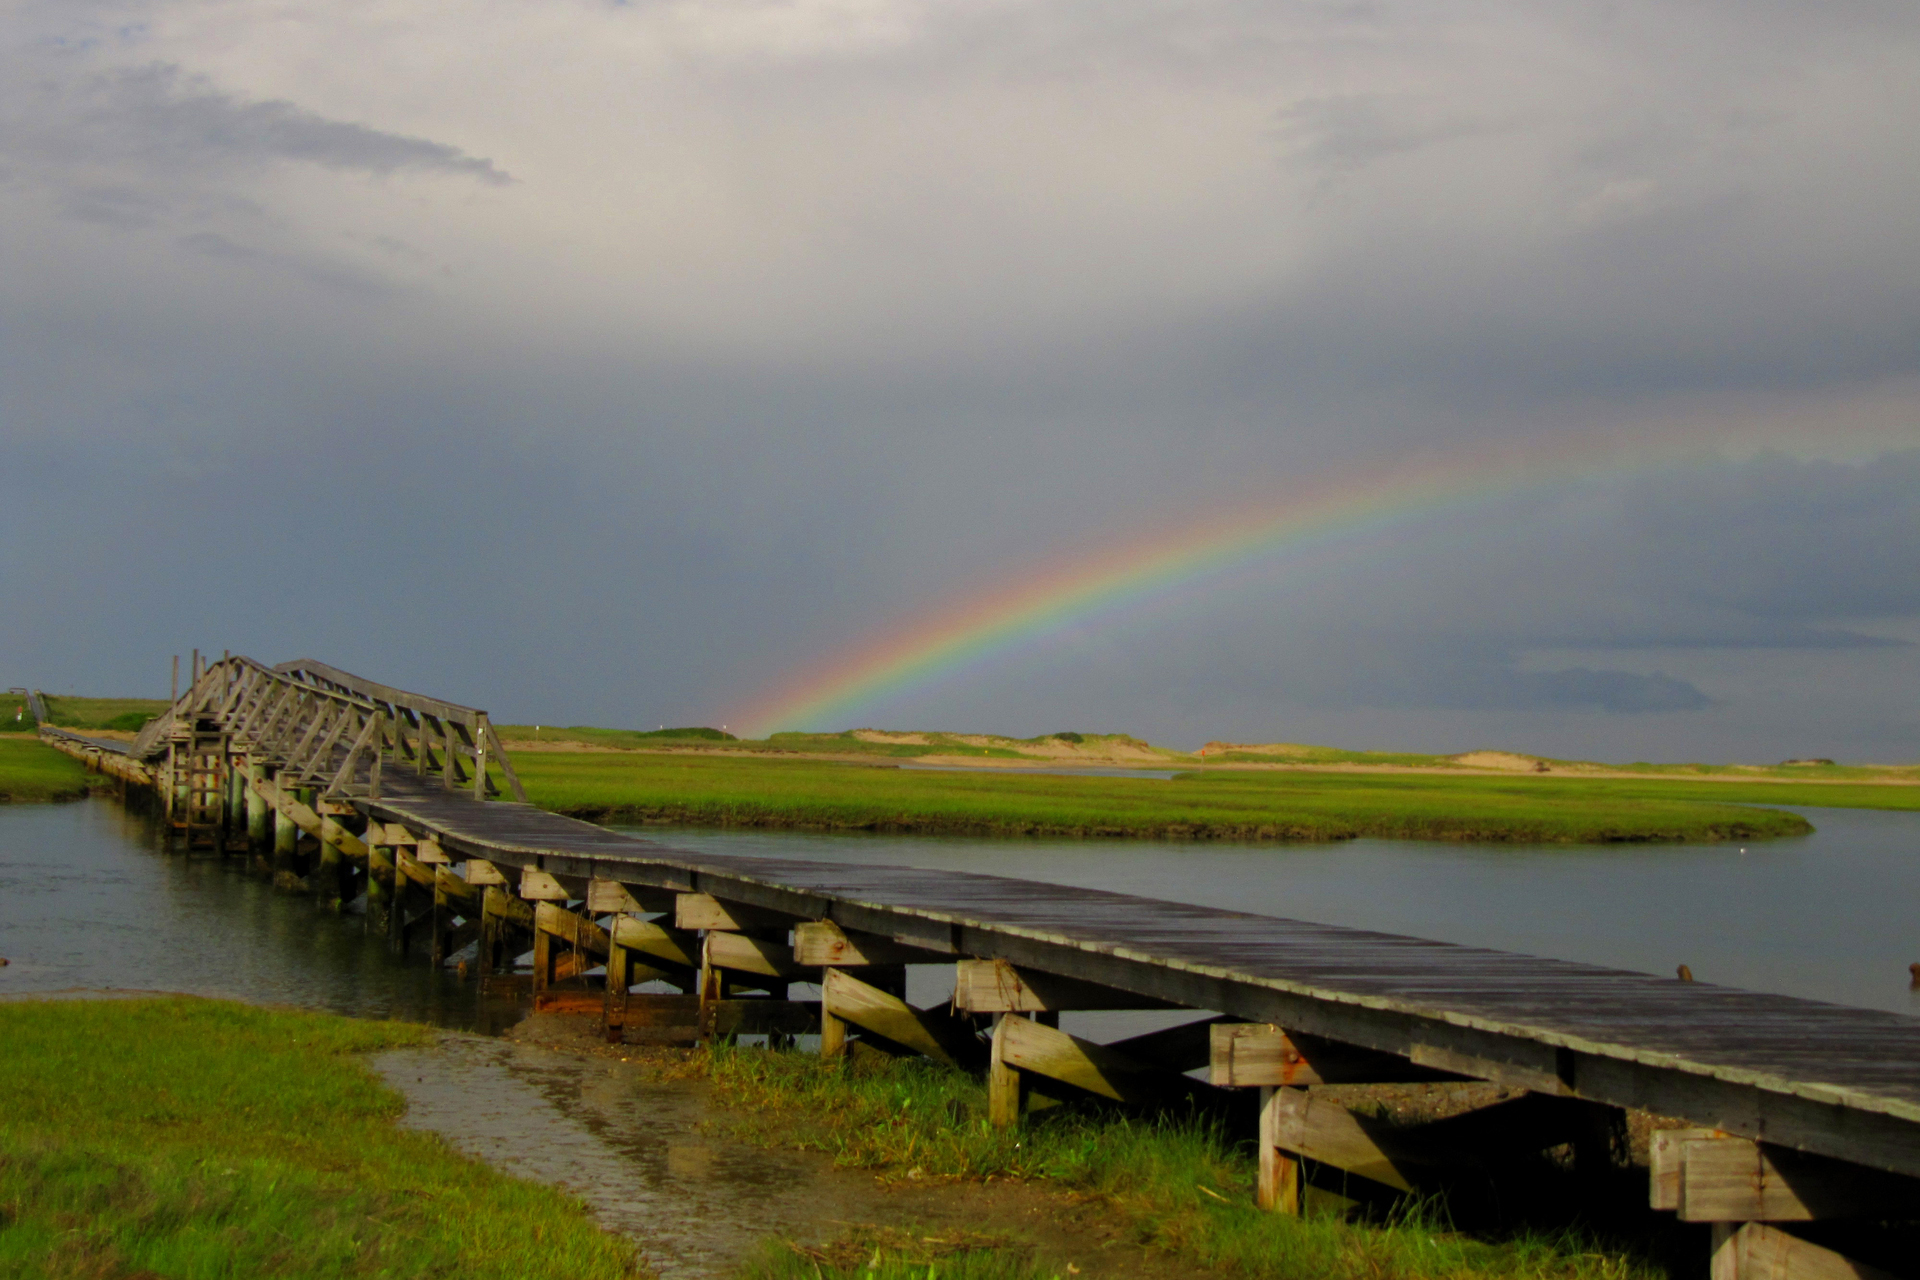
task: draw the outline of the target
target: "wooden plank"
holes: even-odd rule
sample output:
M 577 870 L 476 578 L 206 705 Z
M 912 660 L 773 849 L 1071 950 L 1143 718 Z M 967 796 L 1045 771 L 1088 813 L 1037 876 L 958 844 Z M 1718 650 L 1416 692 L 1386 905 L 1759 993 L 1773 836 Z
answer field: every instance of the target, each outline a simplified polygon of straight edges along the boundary
M 960 960 L 956 965 L 956 988 L 953 1000 L 955 1009 L 977 1013 L 1023 1013 L 1071 1010 L 1147 1009 L 1180 1007 L 1166 1001 L 1076 979 L 1030 969 L 1020 969 L 1000 960 Z
M 753 937 L 746 934 L 716 930 L 708 934 L 704 941 L 708 963 L 721 969 L 779 979 L 784 981 L 801 980 L 817 976 L 814 969 L 795 963 L 791 947 L 785 942 Z
M 586 900 L 589 911 L 595 915 L 621 913 L 636 914 L 673 912 L 675 895 L 670 891 L 644 886 L 631 885 L 605 878 L 594 878 L 588 883 Z
M 415 855 L 422 863 L 433 865 L 449 865 L 453 861 L 445 852 L 439 840 L 431 836 L 418 838 Z
M 725 902 L 707 893 L 681 893 L 676 895 L 675 926 L 681 929 L 736 931 L 791 926 L 796 918 L 788 914 L 734 902 Z
M 532 929 L 534 921 L 534 907 L 508 894 L 499 886 L 487 886 L 483 901 L 483 916 L 489 918 Z
M 454 874 L 447 866 L 435 866 L 433 870 L 435 892 L 446 895 L 450 902 L 458 904 L 470 911 L 480 906 L 484 887 L 472 883 Z
M 505 874 L 492 862 L 476 858 L 468 860 L 465 865 L 464 875 L 468 883 L 483 886 L 506 886 L 509 882 Z
M 1274 1086 L 1262 1086 L 1259 1128 L 1256 1203 L 1261 1210 L 1296 1216 L 1302 1211 L 1302 1185 L 1300 1161 L 1280 1148 L 1280 1107 L 1284 1090 Z
M 1145 1033 L 1110 1043 L 1108 1047 L 1144 1064 L 1180 1074 L 1209 1064 L 1212 1056 L 1212 1027 L 1235 1021 L 1222 1014 L 1211 1017 Z
M 823 978 L 823 1009 L 833 1016 L 935 1060 L 962 1065 L 978 1059 L 978 1046 L 969 1029 L 941 1011 L 915 1009 L 900 998 L 867 983 L 839 969 L 827 969 Z
M 1849 1217 L 1909 1216 L 1920 1203 L 1920 1188 L 1913 1180 L 1882 1174 L 1845 1163 L 1773 1148 L 1740 1137 L 1694 1139 L 1680 1143 L 1680 1169 L 1677 1214 L 1682 1221 L 1708 1222 L 1801 1221 Z
M 572 899 L 574 895 L 553 876 L 536 868 L 526 867 L 521 869 L 519 885 L 519 896 L 525 900 L 547 902 L 564 902 Z
M 915 963 L 944 963 L 950 960 L 949 956 L 875 935 L 857 932 L 849 933 L 832 921 L 806 921 L 795 924 L 793 953 L 796 963 L 811 966 L 846 966 L 853 967 Z
M 1194 1083 L 1184 1077 L 1146 1066 L 1109 1047 L 1074 1036 L 1023 1017 L 1008 1014 L 995 1030 L 1000 1044 L 1000 1060 L 1004 1065 L 1045 1076 L 1108 1099 L 1139 1105 L 1160 1105 L 1191 1094 Z
M 1388 1138 L 1369 1131 L 1369 1127 L 1340 1104 L 1314 1097 L 1308 1090 L 1278 1089 L 1272 1099 L 1271 1143 L 1274 1147 L 1339 1169 L 1401 1191 L 1412 1191 L 1415 1186 L 1408 1173 L 1415 1163 Z
M 394 846 L 394 862 L 396 870 L 406 881 L 431 889 L 436 883 L 435 868 L 421 862 L 409 852 L 409 847 Z
M 1832 1249 L 1798 1238 L 1786 1231 L 1760 1222 L 1750 1222 L 1724 1235 L 1715 1245 L 1712 1269 L 1713 1280 L 1897 1280 L 1893 1274 L 1849 1259 Z
M 1688 1142 L 1731 1137 L 1722 1131 L 1702 1128 L 1658 1129 L 1650 1134 L 1649 1151 L 1650 1207 L 1658 1211 L 1677 1211 L 1679 1207 L 1683 1147 Z
M 536 931 L 558 937 L 575 947 L 598 956 L 607 956 L 611 943 L 611 938 L 608 932 L 592 922 L 550 901 L 537 901 L 534 908 L 533 925 Z
M 618 944 L 648 957 L 689 969 L 698 969 L 701 958 L 701 940 L 692 933 L 627 916 L 618 916 L 612 921 L 611 936 Z
M 1222 1023 L 1211 1028 L 1210 1079 L 1218 1087 L 1278 1086 L 1302 1087 L 1320 1084 L 1405 1083 L 1459 1078 L 1412 1063 L 1406 1058 L 1304 1034 L 1290 1034 L 1270 1024 Z

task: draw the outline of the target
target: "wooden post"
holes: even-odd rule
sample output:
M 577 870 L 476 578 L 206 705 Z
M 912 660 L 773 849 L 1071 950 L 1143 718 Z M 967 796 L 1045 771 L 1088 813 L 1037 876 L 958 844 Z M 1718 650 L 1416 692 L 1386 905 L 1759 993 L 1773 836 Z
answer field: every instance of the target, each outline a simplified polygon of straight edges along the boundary
M 448 894 L 442 883 L 445 868 L 436 866 L 430 918 L 429 961 L 436 970 L 445 964 L 448 952 L 447 945 L 452 924 L 452 912 Z
M 266 850 L 271 838 L 270 809 L 265 797 L 252 784 L 264 780 L 265 768 L 262 764 L 254 763 L 249 766 L 247 782 L 245 786 L 246 826 L 247 840 L 250 849 L 257 851 Z
M 1005 1028 L 1018 1015 L 1002 1014 L 996 1016 L 987 1079 L 989 1094 L 989 1122 L 995 1128 L 1010 1128 L 1019 1123 L 1021 1109 L 1021 1072 L 1004 1062 L 1003 1047 Z
M 364 918 L 366 932 L 371 934 L 388 931 L 395 897 L 395 866 L 391 848 L 379 845 L 370 845 L 368 853 L 366 910 Z
M 294 875 L 299 831 L 291 816 L 276 808 L 273 815 L 273 848 L 271 869 L 276 878 L 282 873 Z
M 1297 1216 L 1301 1210 L 1300 1164 L 1297 1159 L 1283 1152 L 1278 1145 L 1279 1114 L 1282 1090 L 1274 1086 L 1262 1086 L 1260 1090 L 1259 1139 L 1259 1163 L 1257 1201 L 1259 1209 Z
M 339 844 L 326 837 L 326 829 L 323 825 L 318 862 L 313 881 L 313 887 L 317 896 L 317 904 L 322 910 L 341 911 L 341 897 L 343 877 L 344 853 Z M 304 802 L 311 804 L 311 799 L 303 797 Z
M 823 1061 L 838 1061 L 844 1058 L 847 1044 L 847 1023 L 834 1015 L 831 996 L 829 995 L 831 976 L 835 971 L 827 968 L 822 974 L 821 1028 L 820 1037 L 820 1056 Z

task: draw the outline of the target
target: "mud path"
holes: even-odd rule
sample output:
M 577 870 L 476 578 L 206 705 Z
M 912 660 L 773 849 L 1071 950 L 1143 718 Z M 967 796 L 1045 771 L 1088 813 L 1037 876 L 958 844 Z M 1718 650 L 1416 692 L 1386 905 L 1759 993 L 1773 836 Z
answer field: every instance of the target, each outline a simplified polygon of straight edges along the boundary
M 507 1039 L 451 1034 L 434 1047 L 379 1054 L 372 1065 L 409 1103 L 403 1125 L 441 1133 L 456 1149 L 520 1177 L 565 1188 L 583 1199 L 604 1226 L 633 1240 L 664 1280 L 731 1277 L 774 1236 L 817 1247 L 861 1224 L 930 1235 L 988 1234 L 1024 1240 L 1062 1276 L 1161 1278 L 1197 1275 L 1193 1267 L 1131 1243 L 1094 1203 L 1031 1184 L 885 1183 L 868 1173 L 835 1169 L 825 1157 L 798 1151 L 768 1149 L 725 1136 L 739 1115 L 709 1110 L 704 1083 L 662 1079 L 657 1067 L 596 1044 L 567 1020 L 540 1015 L 515 1028 Z

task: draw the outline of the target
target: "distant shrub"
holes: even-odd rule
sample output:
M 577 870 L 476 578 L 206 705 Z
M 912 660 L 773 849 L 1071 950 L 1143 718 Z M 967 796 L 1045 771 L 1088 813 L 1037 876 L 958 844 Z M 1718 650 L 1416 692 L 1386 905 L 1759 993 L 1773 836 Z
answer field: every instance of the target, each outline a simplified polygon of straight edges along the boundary
M 644 738 L 667 739 L 694 739 L 712 741 L 738 741 L 737 735 L 710 727 L 680 727 L 641 732 L 637 735 Z
M 1084 743 L 1084 736 L 1078 732 L 1065 731 L 1051 735 L 1054 739 L 1075 744 Z

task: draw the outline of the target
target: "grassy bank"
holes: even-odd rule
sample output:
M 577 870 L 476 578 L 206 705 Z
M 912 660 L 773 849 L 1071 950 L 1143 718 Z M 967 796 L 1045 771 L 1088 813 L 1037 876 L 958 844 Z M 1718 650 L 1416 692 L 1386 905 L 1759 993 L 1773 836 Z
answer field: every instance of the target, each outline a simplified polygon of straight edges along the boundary
M 49 724 L 81 731 L 103 729 L 123 731 L 138 731 L 150 718 L 162 714 L 170 705 L 166 700 L 134 698 L 86 698 L 66 695 L 56 696 L 46 695 L 45 700 Z
M 1619 793 L 1604 781 L 1523 778 L 1223 772 L 1186 776 L 1169 781 L 1131 778 L 899 770 L 841 763 L 694 755 L 576 752 L 523 754 L 514 762 L 533 802 L 549 809 L 604 822 L 659 820 L 706 825 L 1056 836 L 1119 836 L 1252 840 L 1336 840 L 1361 836 L 1521 842 L 1701 841 L 1803 834 L 1811 827 L 1794 815 L 1687 797 Z
M 1102 1214 L 1129 1239 L 1208 1267 L 1274 1280 L 1376 1280 L 1515 1277 L 1614 1280 L 1658 1274 L 1629 1255 L 1574 1234 L 1517 1232 L 1482 1239 L 1446 1229 L 1433 1214 L 1403 1214 L 1361 1225 L 1324 1212 L 1295 1219 L 1259 1212 L 1251 1205 L 1255 1173 L 1251 1155 L 1206 1125 L 1182 1120 L 1144 1121 L 1058 1110 L 1033 1117 L 1019 1130 L 996 1130 L 985 1124 L 985 1088 L 967 1076 L 925 1061 L 870 1058 L 843 1066 L 823 1064 L 814 1055 L 741 1049 L 716 1053 L 707 1064 L 720 1104 L 754 1118 L 739 1128 L 750 1139 L 826 1152 L 839 1164 L 902 1177 L 1042 1180 L 1100 1202 Z M 865 1275 L 857 1253 L 869 1244 L 902 1277 L 931 1262 L 928 1243 L 852 1240 L 839 1258 L 773 1250 L 753 1275 L 774 1277 Z M 1015 1244 L 994 1247 L 959 1241 L 939 1263 L 939 1275 L 1023 1278 L 1052 1273 L 1034 1269 Z
M 32 738 L 9 735 L 0 738 L 0 802 L 41 802 L 82 798 L 95 780 L 78 761 Z
M 395 1127 L 404 1102 L 369 1073 L 359 1054 L 430 1040 L 427 1028 L 182 998 L 132 1001 L 36 1002 L 0 1006 L 0 1274 L 55 1277 L 394 1276 L 608 1278 L 638 1275 L 630 1248 L 597 1228 L 577 1204 L 558 1191 L 517 1181 L 454 1154 L 438 1137 Z

